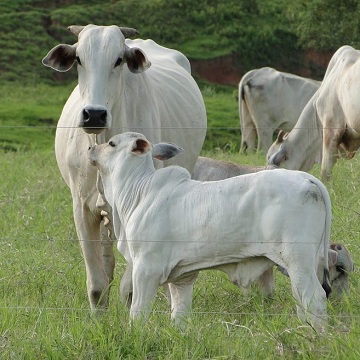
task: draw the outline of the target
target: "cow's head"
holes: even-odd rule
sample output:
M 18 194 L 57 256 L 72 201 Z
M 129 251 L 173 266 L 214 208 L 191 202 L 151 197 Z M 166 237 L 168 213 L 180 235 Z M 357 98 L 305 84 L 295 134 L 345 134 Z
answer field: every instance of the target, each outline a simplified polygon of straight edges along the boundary
M 291 133 L 286 133 L 282 130 L 280 130 L 276 139 L 267 152 L 267 164 L 292 170 L 310 171 L 315 162 L 320 163 L 321 161 L 321 151 L 319 151 L 317 142 L 314 141 L 308 148 L 309 150 L 307 154 L 300 145 L 295 145 L 293 141 L 294 135 L 291 139 Z
M 125 70 L 124 65 L 133 73 L 140 73 L 146 70 L 151 65 L 143 51 L 138 48 L 130 48 L 125 43 L 125 39 L 138 33 L 136 29 L 113 26 L 97 26 L 93 25 L 81 26 L 72 25 L 68 28 L 74 35 L 78 36 L 78 42 L 73 45 L 60 44 L 55 47 L 46 55 L 42 61 L 44 65 L 61 72 L 68 71 L 76 61 L 77 65 L 79 88 L 81 99 L 81 107 L 79 115 L 78 126 L 82 127 L 87 133 L 99 133 L 112 126 L 111 110 L 120 90 L 120 78 Z

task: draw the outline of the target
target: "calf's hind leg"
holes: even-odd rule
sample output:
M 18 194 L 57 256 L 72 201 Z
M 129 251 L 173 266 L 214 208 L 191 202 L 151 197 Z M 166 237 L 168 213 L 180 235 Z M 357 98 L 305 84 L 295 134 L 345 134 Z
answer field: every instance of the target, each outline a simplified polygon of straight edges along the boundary
M 297 270 L 291 269 L 287 269 L 291 282 L 293 296 L 298 303 L 297 306 L 297 312 L 300 319 L 304 322 L 309 323 L 318 332 L 324 332 L 327 321 L 326 300 L 326 295 L 325 291 L 321 285 L 316 274 L 315 269 L 303 268 L 302 271 L 298 269 Z
M 193 286 L 196 279 L 198 275 L 197 272 L 187 276 L 180 281 L 178 281 L 175 283 L 168 283 L 171 299 L 171 317 L 175 322 L 175 324 L 181 326 L 179 327 L 184 327 L 185 323 L 184 320 L 188 314 L 191 310 L 192 304 Z

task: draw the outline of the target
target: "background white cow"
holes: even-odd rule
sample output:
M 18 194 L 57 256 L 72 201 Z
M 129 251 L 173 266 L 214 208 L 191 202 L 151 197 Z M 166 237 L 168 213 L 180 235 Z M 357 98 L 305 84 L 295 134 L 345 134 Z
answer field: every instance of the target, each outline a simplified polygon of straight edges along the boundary
M 316 162 L 321 162 L 322 179 L 329 179 L 334 165 L 339 156 L 353 157 L 360 144 L 360 104 L 359 100 L 360 80 L 360 51 L 356 50 L 349 46 L 344 46 L 336 51 L 329 63 L 323 82 L 306 106 L 300 116 L 293 130 L 287 134 L 279 133 L 278 138 L 269 150 L 267 156 L 269 164 L 297 170 L 309 171 Z
M 97 169 L 90 165 L 87 159 L 87 148 L 93 144 L 106 142 L 113 135 L 126 130 L 140 130 L 154 142 L 165 140 L 177 143 L 187 151 L 175 161 L 191 171 L 204 141 L 206 130 L 206 111 L 201 93 L 190 73 L 190 65 L 188 59 L 178 51 L 162 47 L 151 40 L 129 40 L 124 38 L 137 34 L 135 29 L 112 26 L 73 26 L 69 28 L 78 38 L 74 45 L 61 44 L 54 47 L 43 60 L 43 64 L 59 71 L 67 71 L 77 62 L 78 84 L 70 96 L 64 107 L 57 127 L 55 145 L 57 162 L 62 175 L 71 190 L 75 223 L 85 261 L 87 278 L 87 290 L 91 308 L 107 305 L 109 285 L 113 279 L 114 259 L 112 243 L 109 239 L 107 230 L 103 226 L 103 216 L 110 213 L 111 209 L 97 191 Z M 123 256 L 128 257 L 126 249 L 122 249 Z M 98 181 L 98 187 L 101 191 L 101 181 Z M 162 166 L 159 161 L 155 166 Z
M 114 224 L 120 222 L 125 225 L 126 239 L 122 239 L 115 225 L 116 236 L 120 242 L 126 242 L 133 266 L 133 295 L 130 313 L 133 318 L 147 314 L 150 310 L 152 301 L 159 286 L 168 282 L 171 294 L 172 316 L 178 320 L 191 308 L 192 286 L 195 279 L 194 272 L 205 269 L 213 268 L 225 271 L 230 267 L 233 282 L 246 288 L 265 271 L 277 263 L 286 269 L 290 277 L 293 295 L 298 302 L 298 313 L 301 319 L 310 321 L 317 329 L 321 329 L 326 312 L 326 293 L 330 292 L 327 255 L 330 235 L 331 209 L 330 198 L 325 186 L 310 174 L 279 169 L 249 174 L 213 182 L 201 182 L 190 179 L 190 173 L 183 168 L 174 166 L 155 170 L 151 156 L 161 159 L 166 159 L 179 152 L 179 148 L 169 144 L 152 145 L 141 133 L 124 133 L 111 138 L 108 143 L 91 147 L 89 157 L 91 164 L 98 167 L 104 186 L 105 195 L 114 210 Z M 322 288 L 316 273 L 320 251 L 324 254 L 324 268 L 325 280 Z
M 252 151 L 256 149 L 266 153 L 273 141 L 273 135 L 276 130 L 281 129 L 289 131 L 293 128 L 299 117 L 304 107 L 321 84 L 321 82 L 284 72 L 280 72 L 270 67 L 259 68 L 248 72 L 243 76 L 239 84 L 239 108 L 241 135 L 241 149 Z

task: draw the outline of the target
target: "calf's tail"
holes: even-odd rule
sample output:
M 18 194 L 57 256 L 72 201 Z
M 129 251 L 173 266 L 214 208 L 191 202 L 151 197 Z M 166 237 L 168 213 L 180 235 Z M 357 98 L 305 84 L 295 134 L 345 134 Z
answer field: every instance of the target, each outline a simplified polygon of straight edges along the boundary
M 321 192 L 322 196 L 325 206 L 325 223 L 323 235 L 324 257 L 324 273 L 322 286 L 326 294 L 326 297 L 329 298 L 332 290 L 331 286 L 329 270 L 328 257 L 328 251 L 330 243 L 331 216 L 331 203 L 329 194 L 326 187 L 321 181 L 316 178 L 309 180 L 317 185 Z
M 330 277 L 328 268 L 324 268 L 324 273 L 323 282 L 322 286 L 325 291 L 326 295 L 326 296 L 328 299 L 332 291 L 330 280 Z

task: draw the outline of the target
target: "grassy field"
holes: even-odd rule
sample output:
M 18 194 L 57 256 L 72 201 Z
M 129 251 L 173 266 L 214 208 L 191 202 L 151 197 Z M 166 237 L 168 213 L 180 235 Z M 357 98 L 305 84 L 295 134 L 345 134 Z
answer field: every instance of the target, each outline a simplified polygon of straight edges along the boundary
M 70 193 L 61 178 L 55 162 L 53 151 L 54 126 L 71 88 L 53 88 L 42 86 L 30 89 L 5 86 L 0 88 L 3 100 L 0 104 L 1 145 L 4 151 L 0 152 L 0 212 L 0 270 L 0 359 L 250 359 L 359 359 L 360 315 L 359 275 L 357 264 L 360 253 L 360 194 L 358 188 L 360 158 L 356 157 L 350 161 L 341 161 L 335 166 L 333 180 L 327 184 L 333 206 L 332 240 L 342 242 L 351 251 L 357 270 L 351 275 L 351 291 L 349 295 L 328 302 L 329 332 L 319 337 L 310 327 L 302 325 L 297 318 L 288 279 L 276 273 L 277 288 L 273 298 L 267 300 L 255 287 L 246 295 L 230 283 L 222 273 L 213 271 L 202 272 L 196 283 L 193 304 L 193 313 L 185 330 L 180 332 L 171 325 L 169 309 L 163 292 L 159 291 L 152 315 L 143 327 L 129 326 L 128 310 L 120 303 L 118 290 L 125 263 L 120 255 L 116 253 L 117 261 L 109 309 L 97 317 L 90 315 L 85 287 L 85 267 L 73 225 Z M 207 107 L 210 126 L 204 154 L 241 163 L 264 164 L 264 157 L 257 155 L 241 155 L 237 152 L 239 140 L 237 106 L 233 94 L 234 89 L 216 89 L 206 85 L 202 87 Z M 319 177 L 319 168 L 315 167 L 311 173 Z

